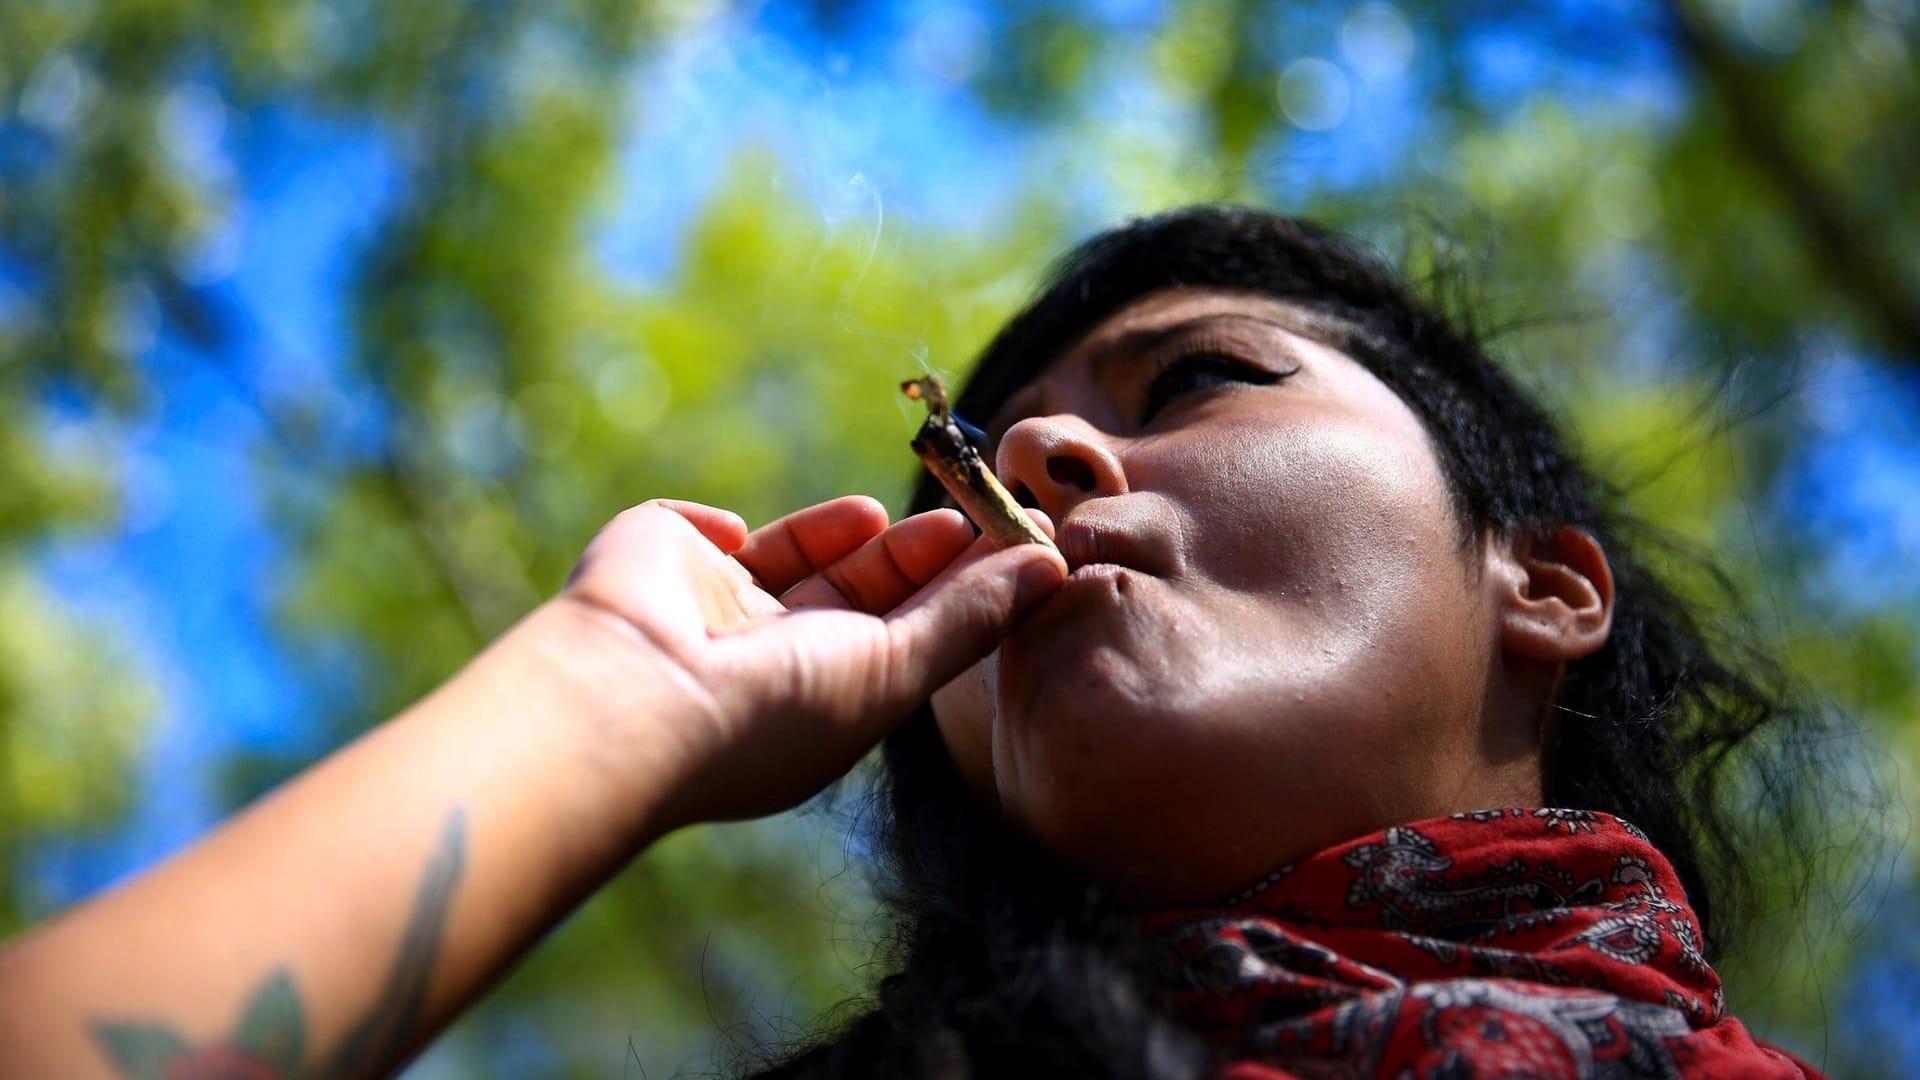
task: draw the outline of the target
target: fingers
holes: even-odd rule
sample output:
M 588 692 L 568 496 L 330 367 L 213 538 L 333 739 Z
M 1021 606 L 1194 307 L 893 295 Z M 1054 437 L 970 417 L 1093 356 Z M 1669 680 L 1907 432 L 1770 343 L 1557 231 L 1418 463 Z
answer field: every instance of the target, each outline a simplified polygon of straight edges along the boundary
M 1053 594 L 1067 578 L 1068 568 L 1058 551 L 1038 545 L 1025 544 L 962 558 L 886 620 L 888 635 L 885 711 L 909 709 L 992 650 L 1026 615 Z
M 640 626 L 652 626 L 676 641 L 704 636 L 707 610 L 714 605 L 706 594 L 722 591 L 713 588 L 711 578 L 726 582 L 728 567 L 743 583 L 748 575 L 716 548 L 744 537 L 744 523 L 725 511 L 686 502 L 655 500 L 626 509 L 607 523 L 587 546 L 569 578 L 564 591 Z
M 797 585 L 781 598 L 788 608 L 849 608 L 877 615 L 889 612 L 934 578 L 974 543 L 973 531 L 959 511 L 948 509 L 927 512 L 902 520 Z
M 836 718 L 839 729 L 859 744 L 846 759 L 850 762 L 939 687 L 990 651 L 1025 615 L 1052 594 L 1066 578 L 1067 568 L 1058 551 L 1034 544 L 996 550 L 984 536 L 883 620 L 845 610 L 797 611 L 785 617 L 758 621 L 738 636 L 715 641 L 738 671 L 755 673 L 730 680 L 762 696 L 751 709 L 786 714 Z
M 755 584 L 749 571 L 727 552 L 740 550 L 749 536 L 742 518 L 730 511 L 682 500 L 655 499 L 630 508 L 610 521 L 587 547 L 569 579 L 565 590 L 637 625 L 662 630 L 665 640 L 689 642 L 736 629 L 759 616 L 783 613 L 785 608 Z
M 888 527 L 888 513 L 876 500 L 865 496 L 846 496 L 791 513 L 750 533 L 734 554 L 768 592 L 777 595 L 837 562 Z
M 732 555 L 739 551 L 748 540 L 748 533 L 743 519 L 733 512 L 703 504 L 688 501 L 662 498 L 651 500 L 640 507 L 653 506 L 663 508 L 678 514 L 692 524 L 710 542 L 725 554 Z
M 995 551 L 989 539 L 971 540 L 971 530 L 956 511 L 943 511 L 911 518 L 862 543 L 822 573 L 811 575 L 792 591 L 823 590 L 833 601 L 826 610 L 805 610 L 769 618 L 745 618 L 731 632 L 693 636 L 677 652 L 691 678 L 708 693 L 721 724 L 721 747 L 705 772 L 717 780 L 699 783 L 701 805 L 689 811 L 698 820 L 754 816 L 792 805 L 843 773 L 918 704 L 989 650 L 1065 580 L 1067 567 L 1057 551 L 1036 544 Z M 892 611 L 885 618 L 851 609 L 833 579 L 866 601 Z M 733 563 L 709 549 L 704 555 Z

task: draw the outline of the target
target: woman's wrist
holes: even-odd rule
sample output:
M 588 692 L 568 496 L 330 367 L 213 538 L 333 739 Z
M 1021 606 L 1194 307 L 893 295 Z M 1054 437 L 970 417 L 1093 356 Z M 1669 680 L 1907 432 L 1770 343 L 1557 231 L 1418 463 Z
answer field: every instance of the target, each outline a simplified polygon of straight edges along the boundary
M 622 861 L 670 831 L 697 822 L 683 811 L 685 789 L 703 757 L 698 732 L 712 729 L 704 715 L 713 705 L 682 667 L 654 646 L 637 628 L 606 610 L 563 593 L 534 610 L 461 674 L 455 683 L 470 683 L 483 708 L 506 723 L 531 727 L 538 737 L 560 739 L 560 761 L 574 763 L 553 779 L 554 795 L 570 805 L 584 835 L 602 835 L 620 848 Z

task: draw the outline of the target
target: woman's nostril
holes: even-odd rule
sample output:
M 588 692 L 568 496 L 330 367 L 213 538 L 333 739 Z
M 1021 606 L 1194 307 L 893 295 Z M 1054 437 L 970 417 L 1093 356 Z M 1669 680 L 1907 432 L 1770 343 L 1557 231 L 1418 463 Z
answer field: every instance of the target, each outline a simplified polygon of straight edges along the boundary
M 1024 483 L 1016 482 L 1012 485 L 1010 493 L 1018 505 L 1029 508 L 1038 508 L 1039 504 L 1031 490 Z
M 1090 492 L 1094 490 L 1096 482 L 1093 470 L 1089 464 L 1077 457 L 1065 456 L 1054 456 L 1047 459 L 1047 474 L 1055 483 L 1073 486 L 1084 492 Z

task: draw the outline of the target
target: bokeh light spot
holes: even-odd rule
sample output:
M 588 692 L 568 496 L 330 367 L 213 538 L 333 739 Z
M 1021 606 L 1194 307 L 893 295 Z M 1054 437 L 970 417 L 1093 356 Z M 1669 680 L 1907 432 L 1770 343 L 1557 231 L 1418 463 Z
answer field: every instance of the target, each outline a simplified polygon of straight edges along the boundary
M 1895 71 L 1908 63 L 1908 46 L 1898 25 L 1877 12 L 1860 8 L 1845 15 L 1847 35 L 1855 52 L 1868 63 Z
M 163 525 L 172 515 L 177 499 L 176 485 L 172 474 L 164 464 L 150 454 L 135 454 L 128 460 L 123 471 L 122 526 L 127 532 L 137 534 L 149 532 Z
M 1277 103 L 1281 111 L 1294 126 L 1307 131 L 1327 131 L 1339 126 L 1346 118 L 1351 101 L 1351 90 L 1345 73 L 1335 64 L 1321 58 L 1304 58 L 1288 64 L 1278 77 L 1275 90 Z
M 104 316 L 96 327 L 99 342 L 103 347 L 128 357 L 138 357 L 151 348 L 158 336 L 161 315 L 159 305 L 151 289 L 136 282 L 120 285 L 109 292 Z
M 1366 80 L 1384 81 L 1398 77 L 1405 71 L 1415 50 L 1416 40 L 1409 22 L 1394 4 L 1376 1 L 1357 5 L 1343 20 L 1339 32 L 1340 52 L 1356 72 Z
M 97 81 L 91 72 L 66 53 L 49 57 L 37 67 L 21 94 L 17 112 L 22 120 L 55 134 L 66 134 L 82 119 L 97 92 Z
M 1801 42 L 1805 34 L 1806 16 L 1797 0 L 1744 0 L 1739 9 L 1738 16 L 1741 31 L 1754 46 L 1764 51 L 1784 55 L 1792 52 Z
M 1661 198 L 1655 179 L 1644 169 L 1634 164 L 1618 163 L 1601 170 L 1595 177 L 1590 192 L 1593 211 L 1601 227 L 1608 233 L 1620 239 L 1633 240 L 1645 235 L 1659 220 L 1662 212 Z
M 520 421 L 518 431 L 524 449 L 533 456 L 545 459 L 558 458 L 572 446 L 579 429 L 579 405 L 577 393 L 570 387 L 552 381 L 529 385 L 516 395 L 513 408 Z
M 666 413 L 670 398 L 670 387 L 664 374 L 650 358 L 638 355 L 612 356 L 603 365 L 595 379 L 595 395 L 603 415 L 615 428 L 628 435 L 642 434 L 652 429 Z
M 958 85 L 973 77 L 985 64 L 990 48 L 990 30 L 979 13 L 964 8 L 949 7 L 932 11 L 920 21 L 912 36 L 912 52 L 919 64 L 942 82 Z

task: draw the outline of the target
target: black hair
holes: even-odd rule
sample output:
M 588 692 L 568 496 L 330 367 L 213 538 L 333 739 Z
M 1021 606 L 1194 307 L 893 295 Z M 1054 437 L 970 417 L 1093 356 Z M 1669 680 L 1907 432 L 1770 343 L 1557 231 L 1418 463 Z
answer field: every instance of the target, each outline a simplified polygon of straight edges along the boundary
M 1609 557 L 1616 594 L 1611 633 L 1601 650 L 1567 666 L 1546 734 L 1541 777 L 1546 805 L 1611 812 L 1642 829 L 1672 863 L 1704 928 L 1709 956 L 1721 950 L 1738 925 L 1749 886 L 1742 871 L 1745 830 L 1729 799 L 1746 747 L 1792 713 L 1791 694 L 1767 680 L 1773 668 L 1706 632 L 1689 605 L 1645 559 L 1674 557 L 1675 547 L 1619 510 L 1621 496 L 1583 468 L 1552 418 L 1490 357 L 1470 322 L 1426 300 L 1386 261 L 1349 239 L 1311 223 L 1241 206 L 1198 206 L 1139 220 L 1094 237 L 1058 263 L 1040 295 L 992 340 L 955 407 L 961 414 L 984 419 L 1098 322 L 1138 298 L 1175 286 L 1243 290 L 1298 304 L 1323 317 L 1333 345 L 1362 364 L 1407 402 L 1431 436 L 1467 542 L 1574 526 L 1594 535 Z M 1202 1075 L 1215 1052 L 1152 1006 L 1122 918 L 1097 884 L 1068 870 L 998 819 L 962 781 L 925 707 L 886 740 L 873 834 L 882 862 L 881 896 L 893 921 L 892 964 L 872 1007 L 825 1042 L 794 1055 L 767 1076 Z M 941 490 L 923 475 L 913 509 L 940 505 Z

